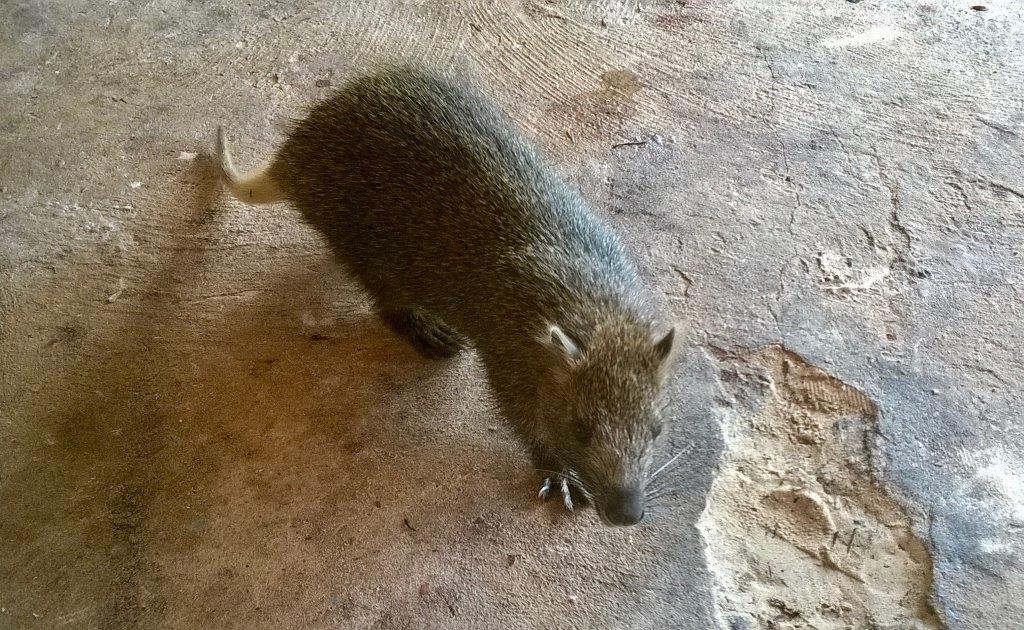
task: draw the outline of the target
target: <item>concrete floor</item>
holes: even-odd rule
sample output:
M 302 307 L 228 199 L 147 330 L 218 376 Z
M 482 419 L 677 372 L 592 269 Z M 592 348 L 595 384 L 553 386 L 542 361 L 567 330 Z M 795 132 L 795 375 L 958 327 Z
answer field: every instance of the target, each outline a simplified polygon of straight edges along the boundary
M 355 2 L 5 2 L 0 13 L 0 627 L 683 628 L 1012 628 L 1024 617 L 1024 323 L 1024 172 L 1024 10 L 1013 0 L 803 0 Z M 688 453 L 669 473 L 675 491 L 659 515 L 635 529 L 606 530 L 590 512 L 571 517 L 534 501 L 537 479 L 491 406 L 472 356 L 443 364 L 424 361 L 372 318 L 363 297 L 329 260 L 319 240 L 286 207 L 249 208 L 222 199 L 205 155 L 218 121 L 232 130 L 237 161 L 253 165 L 268 154 L 289 119 L 348 77 L 392 59 L 411 59 L 470 71 L 534 137 L 619 232 L 688 334 L 672 389 L 675 426 L 662 451 Z

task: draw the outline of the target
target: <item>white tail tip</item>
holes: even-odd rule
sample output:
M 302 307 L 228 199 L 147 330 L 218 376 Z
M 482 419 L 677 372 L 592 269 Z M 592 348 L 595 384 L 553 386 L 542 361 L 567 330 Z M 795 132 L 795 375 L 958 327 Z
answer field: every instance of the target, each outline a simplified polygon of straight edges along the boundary
M 242 201 L 253 204 L 271 203 L 284 200 L 285 195 L 271 176 L 269 165 L 252 172 L 240 174 L 235 170 L 226 139 L 226 135 L 223 126 L 217 125 L 216 150 L 221 177 L 233 196 Z

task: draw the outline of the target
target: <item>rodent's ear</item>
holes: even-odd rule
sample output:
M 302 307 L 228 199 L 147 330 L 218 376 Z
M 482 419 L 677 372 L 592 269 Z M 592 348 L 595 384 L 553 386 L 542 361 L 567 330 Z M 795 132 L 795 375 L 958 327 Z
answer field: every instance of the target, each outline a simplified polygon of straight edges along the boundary
M 579 344 L 575 341 L 559 326 L 553 324 L 548 327 L 545 335 L 541 337 L 540 341 L 558 361 L 556 369 L 556 379 L 561 380 L 569 376 L 569 370 L 583 358 L 583 352 Z
M 545 343 L 560 354 L 566 359 L 572 362 L 579 361 L 582 357 L 582 351 L 579 346 L 562 328 L 557 325 L 551 324 L 548 329 L 548 337 L 545 341 Z
M 659 380 L 663 380 L 667 376 L 669 369 L 674 348 L 675 326 L 671 326 L 668 331 L 655 341 L 654 346 L 655 357 L 658 367 L 658 374 Z

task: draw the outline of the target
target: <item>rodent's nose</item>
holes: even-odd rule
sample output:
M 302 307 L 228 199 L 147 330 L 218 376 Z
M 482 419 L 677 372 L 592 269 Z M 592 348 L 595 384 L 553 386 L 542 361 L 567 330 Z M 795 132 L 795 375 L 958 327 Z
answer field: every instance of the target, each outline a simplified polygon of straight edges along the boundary
M 628 488 L 613 491 L 609 493 L 606 505 L 605 516 L 611 524 L 619 526 L 628 526 L 633 525 L 641 521 L 644 515 L 644 496 L 640 488 Z

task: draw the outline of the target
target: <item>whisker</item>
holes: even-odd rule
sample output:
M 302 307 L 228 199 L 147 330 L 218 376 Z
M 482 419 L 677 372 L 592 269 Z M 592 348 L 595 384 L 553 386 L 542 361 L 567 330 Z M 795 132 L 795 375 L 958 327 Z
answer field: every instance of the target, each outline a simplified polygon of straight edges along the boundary
M 663 504 L 668 502 L 675 503 L 676 495 L 672 494 L 666 494 L 650 497 L 646 497 L 645 500 L 648 504 L 657 505 Z
M 589 501 L 593 501 L 595 494 L 592 490 L 574 470 L 568 470 L 558 471 L 540 468 L 533 468 L 534 471 L 544 474 L 564 479 L 572 483 L 576 488 L 582 492 L 585 498 Z
M 593 500 L 594 493 L 590 488 L 575 471 L 570 470 L 566 474 L 567 478 L 577 486 L 584 494 L 588 500 Z
M 675 485 L 671 485 L 666 483 L 662 483 L 652 487 L 648 486 L 645 490 L 645 498 L 649 500 L 676 496 L 681 490 L 681 488 Z
M 660 467 L 649 477 L 649 482 L 654 480 L 658 475 L 675 462 L 683 455 L 691 451 L 693 447 L 693 443 L 692 442 L 682 449 L 679 452 Z
M 649 480 L 645 486 L 645 491 L 657 491 L 666 487 L 667 487 L 668 479 L 667 477 L 662 477 L 655 480 Z
M 660 467 L 651 475 L 650 479 L 652 480 L 656 478 L 663 471 L 669 466 L 675 462 L 683 454 L 682 450 Z
M 653 493 L 649 493 L 645 494 L 645 499 L 650 502 L 651 501 L 656 501 L 668 497 L 674 496 L 674 490 L 667 490 L 661 492 Z

